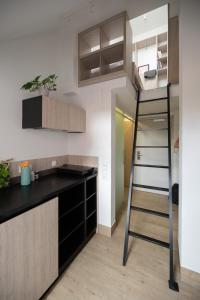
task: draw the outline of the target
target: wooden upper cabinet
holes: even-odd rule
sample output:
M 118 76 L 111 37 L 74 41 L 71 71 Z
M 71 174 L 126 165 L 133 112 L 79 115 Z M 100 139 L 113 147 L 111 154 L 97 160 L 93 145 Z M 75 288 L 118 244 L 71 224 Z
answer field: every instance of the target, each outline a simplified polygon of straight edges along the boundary
M 86 114 L 84 110 L 80 107 L 70 104 L 65 103 L 64 101 L 52 99 L 44 96 L 39 96 L 37 97 L 31 98 L 23 100 L 22 113 L 23 118 L 22 119 L 22 128 L 41 128 L 48 129 L 61 130 L 71 132 L 85 132 L 86 128 Z
M 169 37 L 168 46 L 168 57 L 169 61 L 168 66 L 168 81 L 173 84 L 175 84 L 179 83 L 179 21 L 178 16 L 176 16 L 169 19 L 169 28 L 168 39 Z
M 85 132 L 86 130 L 86 114 L 84 114 L 82 109 L 79 107 L 73 105 L 69 105 L 68 108 L 68 131 L 71 132 Z
M 0 250 L 0 300 L 38 300 L 57 278 L 59 274 L 58 273 L 58 197 L 51 200 L 16 217 L 0 225 L 0 239 L 1 243 Z
M 132 32 L 127 13 L 123 12 L 105 21 L 83 31 L 78 34 L 78 67 L 79 65 L 78 76 L 79 86 L 82 86 L 115 78 L 127 75 L 131 77 L 132 46 Z

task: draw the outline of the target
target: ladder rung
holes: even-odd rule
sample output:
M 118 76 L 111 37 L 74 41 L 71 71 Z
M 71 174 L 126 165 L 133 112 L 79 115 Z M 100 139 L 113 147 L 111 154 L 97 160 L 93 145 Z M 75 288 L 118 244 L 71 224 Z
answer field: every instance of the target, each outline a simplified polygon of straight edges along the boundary
M 169 192 L 169 189 L 167 188 L 160 187 L 150 186 L 146 185 L 136 184 L 133 183 L 133 186 L 136 187 L 148 189 L 151 189 L 156 190 Z
M 138 211 L 149 214 L 155 215 L 160 217 L 169 218 L 169 214 L 157 211 L 147 209 L 139 207 L 133 206 L 131 206 L 131 209 L 137 211 Z
M 168 99 L 167 95 L 166 97 L 155 98 L 144 100 L 138 102 L 140 103 L 144 103 L 156 101 L 167 100 Z
M 168 114 L 168 112 L 161 112 L 157 113 L 152 113 L 142 114 L 138 114 L 138 117 L 144 116 L 148 116 L 161 115 Z
M 156 129 L 151 128 L 149 129 L 138 129 L 138 131 L 164 131 L 169 129 L 167 128 L 154 128 Z
M 136 148 L 168 148 L 168 146 L 136 146 Z
M 141 164 L 134 164 L 134 166 L 140 167 L 144 167 L 157 168 L 162 168 L 167 169 L 170 167 L 161 165 L 155 165 Z
M 166 248 L 169 248 L 169 243 L 156 239 L 152 238 L 148 236 L 137 233 L 129 230 L 128 233 L 130 236 L 141 239 L 142 240 L 153 243 Z

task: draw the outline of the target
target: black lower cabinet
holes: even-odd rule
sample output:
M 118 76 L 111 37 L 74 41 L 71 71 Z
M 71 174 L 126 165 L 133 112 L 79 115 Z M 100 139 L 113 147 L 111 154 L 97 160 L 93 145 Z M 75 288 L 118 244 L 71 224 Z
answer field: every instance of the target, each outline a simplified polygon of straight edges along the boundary
M 93 235 L 96 231 L 97 223 L 97 212 L 96 189 L 96 174 L 82 180 L 84 181 L 67 191 L 62 193 L 59 197 L 59 273 L 61 274 L 69 264 L 75 257 Z
M 81 245 L 84 241 L 84 236 L 85 228 L 83 223 L 82 225 L 75 230 L 68 238 L 63 241 L 59 247 L 59 269 L 63 267 L 68 261 L 76 252 L 76 251 Z
M 93 232 L 97 225 L 97 219 L 96 212 L 95 212 L 90 216 L 88 218 L 86 224 L 86 228 L 87 236 L 88 236 Z
M 59 242 L 62 243 L 64 239 L 65 239 L 82 223 L 84 223 L 84 203 L 83 203 L 75 209 L 70 212 L 62 217 L 59 221 Z

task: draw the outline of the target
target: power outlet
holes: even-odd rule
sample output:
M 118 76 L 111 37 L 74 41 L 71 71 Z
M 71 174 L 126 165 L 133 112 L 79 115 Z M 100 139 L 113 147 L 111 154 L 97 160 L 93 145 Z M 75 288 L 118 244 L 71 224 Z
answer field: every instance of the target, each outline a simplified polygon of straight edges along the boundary
M 56 161 L 52 161 L 52 167 L 56 167 L 57 163 Z

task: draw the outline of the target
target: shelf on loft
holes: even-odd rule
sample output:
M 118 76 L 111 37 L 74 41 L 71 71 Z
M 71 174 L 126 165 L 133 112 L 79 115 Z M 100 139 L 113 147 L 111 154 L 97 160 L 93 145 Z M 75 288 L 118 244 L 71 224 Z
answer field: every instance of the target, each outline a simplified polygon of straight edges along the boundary
M 87 69 L 91 69 L 96 68 L 100 66 L 100 54 L 98 53 L 94 53 L 96 54 L 92 54 L 83 58 L 82 57 L 80 61 L 83 66 Z
M 166 74 L 167 76 L 167 68 L 161 68 L 163 69 L 159 69 L 157 70 L 158 76 L 161 75 L 162 75 Z
M 80 59 L 86 58 L 91 56 L 95 54 L 99 54 L 100 53 L 100 49 L 94 51 L 93 52 L 87 53 L 80 55 Z
M 158 46 L 157 50 L 163 52 L 167 52 L 167 42 L 163 42 L 163 43 L 158 44 Z
M 87 30 L 80 35 L 79 36 L 79 51 L 80 57 L 90 54 L 97 51 L 98 50 L 100 50 L 100 28 L 96 27 L 89 30 Z
M 100 53 L 94 53 L 96 54 L 91 54 L 86 56 L 86 57 L 80 59 L 80 64 L 81 76 L 81 80 L 89 79 L 90 78 L 95 76 L 99 76 L 100 74 Z
M 102 70 L 102 74 L 113 73 L 111 72 L 119 71 L 123 69 L 124 58 L 123 43 L 119 43 L 116 45 L 110 46 L 106 48 L 102 51 L 101 64 Z
M 96 82 L 105 81 L 108 77 L 110 79 L 124 76 L 125 73 L 131 76 L 131 69 L 132 53 L 131 49 L 132 41 L 132 33 L 127 14 L 126 12 L 123 12 L 93 27 L 78 34 L 79 42 L 79 86 L 87 85 Z M 99 37 L 95 38 L 95 33 Z
M 167 63 L 167 56 L 161 56 L 163 57 L 160 57 L 157 59 L 163 63 Z
M 156 44 L 156 36 L 152 36 L 154 37 L 147 38 L 141 41 L 139 41 L 133 44 L 133 46 L 134 46 L 138 47 L 136 48 L 139 49 L 151 46 Z
M 122 42 L 115 44 L 106 48 L 102 50 L 102 59 L 108 64 L 114 63 L 115 62 L 120 61 L 124 59 L 124 47 Z
M 162 33 L 157 36 L 157 40 L 158 44 L 163 42 L 167 41 L 168 34 L 169 33 L 165 32 L 163 33 Z
M 101 74 L 103 75 L 119 71 L 122 71 L 123 69 L 123 60 L 122 62 L 110 64 L 102 66 L 101 70 Z
M 102 48 L 115 44 L 119 42 L 123 42 L 124 40 L 124 15 L 123 15 L 120 17 L 116 16 L 116 17 L 110 19 L 103 24 L 102 23 L 101 30 L 101 46 Z

